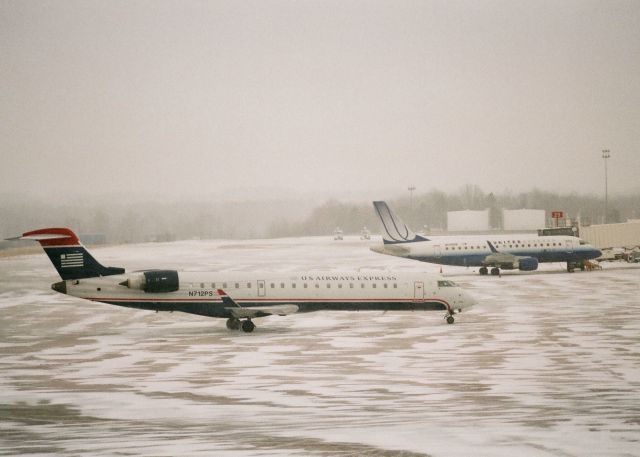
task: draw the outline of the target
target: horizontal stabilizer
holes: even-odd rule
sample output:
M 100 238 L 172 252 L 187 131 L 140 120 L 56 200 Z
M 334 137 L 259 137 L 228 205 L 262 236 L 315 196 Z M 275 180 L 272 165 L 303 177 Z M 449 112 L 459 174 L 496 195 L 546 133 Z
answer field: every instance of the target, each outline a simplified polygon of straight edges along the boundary
M 14 239 L 38 241 L 42 247 L 63 246 L 79 246 L 81 245 L 80 241 L 73 231 L 67 228 L 45 228 L 24 233 L 22 236 L 14 238 Z
M 41 241 L 45 240 L 64 239 L 69 239 L 70 237 L 69 235 L 45 233 L 44 233 L 42 234 L 25 235 L 8 238 L 4 239 L 8 241 L 21 240 L 28 240 Z

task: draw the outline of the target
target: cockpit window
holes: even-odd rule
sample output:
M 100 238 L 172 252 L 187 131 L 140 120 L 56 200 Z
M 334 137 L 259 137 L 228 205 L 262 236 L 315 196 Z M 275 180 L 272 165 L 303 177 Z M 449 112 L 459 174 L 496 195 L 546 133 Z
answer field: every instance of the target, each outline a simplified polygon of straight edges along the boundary
M 457 286 L 453 281 L 443 280 L 439 280 L 438 283 L 438 287 L 457 287 Z
M 589 244 L 585 241 L 581 239 L 579 239 L 579 244 L 582 245 L 586 245 Z

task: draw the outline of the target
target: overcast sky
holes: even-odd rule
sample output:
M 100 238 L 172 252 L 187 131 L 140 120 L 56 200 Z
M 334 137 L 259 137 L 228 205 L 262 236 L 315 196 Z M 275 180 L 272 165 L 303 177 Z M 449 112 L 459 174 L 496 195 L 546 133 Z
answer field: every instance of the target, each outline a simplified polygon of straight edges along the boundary
M 0 193 L 37 192 L 42 195 L 162 192 L 170 196 L 233 193 L 243 188 L 258 189 L 262 196 L 274 188 L 295 195 L 301 192 L 384 197 L 383 193 L 404 192 L 410 183 L 422 191 L 437 188 L 447 191 L 475 183 L 487 191 L 544 189 L 602 194 L 604 186 L 602 148 L 610 148 L 609 191 L 617 194 L 640 189 L 640 1 L 347 1 L 14 1 L 0 0 Z

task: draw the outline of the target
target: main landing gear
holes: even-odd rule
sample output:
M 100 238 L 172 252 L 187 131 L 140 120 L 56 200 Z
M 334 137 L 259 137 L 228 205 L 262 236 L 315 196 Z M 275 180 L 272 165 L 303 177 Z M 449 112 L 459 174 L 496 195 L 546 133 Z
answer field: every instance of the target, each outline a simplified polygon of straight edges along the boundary
M 500 274 L 500 269 L 496 267 L 493 267 L 491 270 L 491 274 L 495 276 L 499 276 Z M 481 275 L 486 275 L 490 272 L 489 271 L 486 266 L 485 268 L 484 266 L 479 269 L 480 276 Z
M 238 330 L 241 328 L 246 333 L 252 333 L 255 328 L 255 324 L 249 319 L 242 321 L 236 318 L 232 317 L 226 321 L 226 327 L 230 330 Z
M 573 273 L 576 268 L 578 268 L 582 271 L 585 271 L 586 267 L 585 262 L 583 261 L 568 261 L 567 264 L 567 270 L 569 273 Z

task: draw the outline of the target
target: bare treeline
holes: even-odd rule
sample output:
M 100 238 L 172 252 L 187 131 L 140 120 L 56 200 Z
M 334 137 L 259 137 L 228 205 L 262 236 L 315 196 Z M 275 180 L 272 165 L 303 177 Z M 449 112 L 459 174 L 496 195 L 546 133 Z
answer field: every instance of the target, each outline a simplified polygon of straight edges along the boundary
M 191 200 L 179 201 L 130 201 L 105 197 L 53 204 L 31 197 L 0 195 L 0 235 L 4 238 L 37 228 L 66 226 L 73 229 L 82 236 L 97 235 L 98 242 L 117 243 L 222 238 L 264 238 L 312 235 L 330 235 L 337 226 L 347 233 L 358 233 L 365 225 L 374 233 L 380 231 L 371 201 L 343 202 L 333 199 L 320 204 L 315 201 L 293 198 L 289 199 L 250 201 Z M 448 193 L 435 190 L 389 201 L 406 222 L 416 229 L 446 229 L 446 211 L 490 209 L 494 219 L 501 208 L 512 209 L 524 208 L 562 211 L 573 219 L 580 217 L 583 222 L 600 223 L 603 219 L 604 203 L 602 198 L 591 195 L 561 194 L 537 190 L 515 194 L 507 192 L 498 194 L 486 193 L 476 186 L 468 185 L 456 192 Z M 640 194 L 609 197 L 609 222 L 618 222 L 640 217 Z M 497 226 L 499 220 L 493 220 L 492 225 Z
M 546 211 L 549 218 L 551 211 L 561 211 L 569 218 L 574 221 L 578 219 L 585 225 L 604 222 L 604 198 L 591 195 L 581 195 L 576 193 L 562 194 L 535 189 L 529 192 L 515 193 L 486 193 L 476 185 L 468 185 L 456 192 L 450 193 L 434 190 L 409 197 L 387 200 L 407 224 L 416 230 L 425 229 L 446 230 L 447 211 L 489 209 L 491 227 L 501 227 L 501 209 L 541 209 Z M 374 212 L 371 202 L 351 203 L 330 200 L 314 209 L 310 216 L 300 223 L 283 223 L 271 225 L 269 236 L 329 235 L 338 226 L 345 232 L 356 234 L 365 226 L 375 232 L 379 231 L 378 220 Z M 640 217 L 640 194 L 610 196 L 608 204 L 608 223 L 614 223 Z
M 294 200 L 228 201 L 211 200 L 157 201 L 128 201 L 124 199 L 99 199 L 95 201 L 88 198 L 76 202 L 46 203 L 30 198 L 10 198 L 0 195 L 0 239 L 17 235 L 29 230 L 46 227 L 70 227 L 85 240 L 110 244 L 191 239 L 260 238 L 267 234 L 271 226 L 282 222 L 297 223 L 310 213 L 313 205 L 309 202 Z

